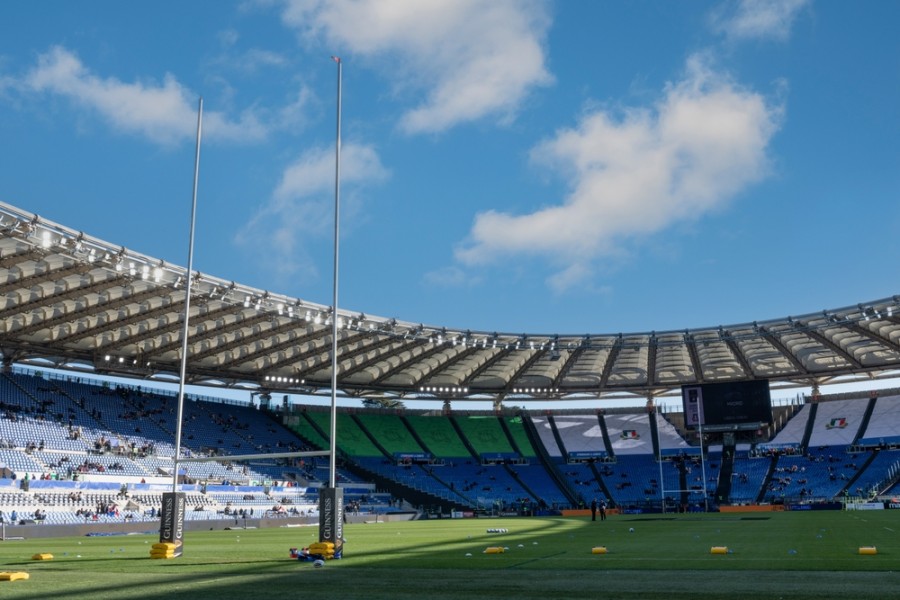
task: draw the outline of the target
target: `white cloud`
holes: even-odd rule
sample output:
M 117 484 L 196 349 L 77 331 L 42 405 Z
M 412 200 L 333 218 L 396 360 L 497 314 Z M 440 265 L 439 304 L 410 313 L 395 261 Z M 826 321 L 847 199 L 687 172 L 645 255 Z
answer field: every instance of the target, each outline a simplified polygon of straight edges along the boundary
M 315 276 L 316 270 L 303 243 L 308 240 L 317 240 L 333 233 L 335 157 L 333 148 L 317 148 L 306 152 L 284 170 L 280 181 L 269 200 L 237 235 L 236 240 L 240 245 L 253 249 L 267 257 L 266 264 L 273 265 L 279 274 Z M 345 217 L 352 218 L 359 205 L 362 190 L 367 186 L 382 182 L 390 176 L 373 147 L 359 144 L 343 144 L 341 155 L 341 196 L 342 228 L 345 224 Z
M 50 93 L 68 98 L 83 107 L 93 110 L 118 131 L 142 136 L 156 143 L 169 145 L 193 138 L 196 131 L 197 96 L 183 86 L 170 74 L 166 74 L 162 82 L 143 82 L 127 83 L 111 77 L 102 78 L 90 72 L 75 54 L 62 47 L 55 47 L 39 57 L 37 66 L 29 71 L 21 83 L 23 88 L 36 92 Z M 238 121 L 229 120 L 222 112 L 204 111 L 204 137 L 237 141 L 256 141 L 266 136 L 266 129 L 251 110 L 243 113 Z
M 544 38 L 550 23 L 545 4 L 536 0 L 338 0 L 326 2 L 315 0 L 285 0 L 283 18 L 285 23 L 299 30 L 305 39 L 322 38 L 339 54 L 386 59 L 383 70 L 402 91 L 423 90 L 426 96 L 423 102 L 402 115 L 400 127 L 408 133 L 440 132 L 459 124 L 491 116 L 504 120 L 511 118 L 534 87 L 549 84 L 552 79 L 545 67 Z
M 286 67 L 289 63 L 288 59 L 283 55 L 274 51 L 257 48 L 252 48 L 236 52 L 238 43 L 241 38 L 239 33 L 233 29 L 226 29 L 218 32 L 217 37 L 223 49 L 223 54 L 215 60 L 217 64 L 225 65 L 231 69 L 251 73 L 269 67 Z
M 315 96 L 311 89 L 303 84 L 297 91 L 293 100 L 280 109 L 279 114 L 279 126 L 283 128 L 288 127 L 294 127 L 301 128 L 307 124 L 309 111 L 308 108 Z
M 721 6 L 712 14 L 713 28 L 732 39 L 740 40 L 751 39 L 770 39 L 785 40 L 789 37 L 792 25 L 799 12 L 810 4 L 811 0 L 735 0 Z
M 239 62 L 239 67 L 249 71 L 254 71 L 262 67 L 283 67 L 288 65 L 287 59 L 282 55 L 278 53 L 266 50 L 255 48 L 251 48 L 244 53 Z
M 227 29 L 219 32 L 217 36 L 221 44 L 225 46 L 232 46 L 236 44 L 240 38 L 239 34 L 236 30 L 232 29 Z
M 466 242 L 456 251 L 456 259 L 468 266 L 490 264 L 512 255 L 532 255 L 547 258 L 558 270 L 547 282 L 560 290 L 590 276 L 595 259 L 619 253 L 622 242 L 658 232 L 677 222 L 697 218 L 720 207 L 741 190 L 764 177 L 767 171 L 766 147 L 780 124 L 781 107 L 768 104 L 761 95 L 738 87 L 724 75 L 714 72 L 699 55 L 690 58 L 683 80 L 669 84 L 654 107 L 628 109 L 617 115 L 600 109 L 585 115 L 576 127 L 562 130 L 533 149 L 532 161 L 555 170 L 567 178 L 571 190 L 563 203 L 520 216 L 493 210 L 478 214 Z
M 556 291 L 564 291 L 583 281 L 588 278 L 590 274 L 588 265 L 582 262 L 575 262 L 548 277 L 547 282 L 550 288 Z
M 290 66 L 290 62 L 286 56 L 276 52 L 255 48 L 242 50 L 232 46 L 226 46 L 221 54 L 211 61 L 216 67 L 233 72 L 252 75 L 268 69 L 285 69 Z
M 463 269 L 457 266 L 447 266 L 427 272 L 424 276 L 424 282 L 429 285 L 443 287 L 454 287 L 469 286 L 474 284 L 480 282 L 480 278 L 472 276 Z

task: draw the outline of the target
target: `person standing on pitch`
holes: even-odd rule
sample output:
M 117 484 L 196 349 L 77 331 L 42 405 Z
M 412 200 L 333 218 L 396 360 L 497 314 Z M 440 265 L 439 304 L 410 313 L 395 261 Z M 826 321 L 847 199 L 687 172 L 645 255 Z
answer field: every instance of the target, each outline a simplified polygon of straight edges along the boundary
M 606 519 L 606 504 L 605 500 L 604 500 L 600 502 L 599 507 L 601 519 L 601 521 L 605 521 Z
M 591 508 L 592 521 L 596 521 L 597 511 L 598 507 L 598 503 L 596 498 L 594 498 L 591 503 L 590 509 Z

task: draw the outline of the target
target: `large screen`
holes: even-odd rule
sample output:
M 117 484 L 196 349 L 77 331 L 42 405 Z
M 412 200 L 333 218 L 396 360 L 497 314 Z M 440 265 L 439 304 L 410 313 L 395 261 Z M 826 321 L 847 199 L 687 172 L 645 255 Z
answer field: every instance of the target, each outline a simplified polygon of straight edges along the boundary
M 767 380 L 752 380 L 750 381 L 691 385 L 682 387 L 682 395 L 686 428 L 691 429 L 719 430 L 752 429 L 772 422 L 769 385 Z

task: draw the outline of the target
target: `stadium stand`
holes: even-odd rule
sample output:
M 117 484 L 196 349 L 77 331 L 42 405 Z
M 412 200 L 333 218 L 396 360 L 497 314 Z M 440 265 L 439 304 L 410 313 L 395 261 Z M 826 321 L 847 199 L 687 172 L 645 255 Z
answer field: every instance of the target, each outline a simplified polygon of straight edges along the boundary
M 549 418 L 545 416 L 530 416 L 535 428 L 540 442 L 546 450 L 549 456 L 556 458 L 563 458 L 563 452 L 554 436 L 553 429 Z
M 538 455 L 535 450 L 534 445 L 525 428 L 523 416 L 514 416 L 512 417 L 504 417 L 501 423 L 509 433 L 516 450 L 521 456 L 530 460 L 537 459 Z
M 808 443 L 810 447 L 831 446 L 850 446 L 856 438 L 864 418 L 868 402 L 859 400 L 837 400 L 832 402 L 819 403 L 814 426 Z
M 606 444 L 597 414 L 592 415 L 567 415 L 554 418 L 554 423 L 566 450 L 569 455 L 588 457 L 599 457 L 607 455 Z
M 462 438 L 467 440 L 478 456 L 485 458 L 489 457 L 500 458 L 518 458 L 503 431 L 497 417 L 493 416 L 488 417 L 471 416 L 463 418 L 451 418 L 460 428 Z
M 900 445 L 900 395 L 888 395 L 878 398 L 867 427 L 858 441 L 861 446 L 882 446 L 886 447 Z
M 467 457 L 469 453 L 449 419 L 441 416 L 408 415 L 406 419 L 412 428 L 434 456 L 441 457 Z
M 390 455 L 414 454 L 423 453 L 424 449 L 420 446 L 398 415 L 390 414 L 365 413 L 354 415 L 361 429 L 366 431 L 371 438 L 377 439 L 382 447 Z
M 615 456 L 636 454 L 645 455 L 653 455 L 653 437 L 651 433 L 648 414 L 645 412 L 637 414 L 612 414 L 606 416 L 607 430 Z
M 735 453 L 731 484 L 730 501 L 734 504 L 750 504 L 756 502 L 760 495 L 765 481 L 772 465 L 772 457 L 767 455 L 754 452 L 748 449 L 738 449 Z
M 401 509 L 403 497 L 426 513 L 439 506 L 498 514 L 529 514 L 585 505 L 597 497 L 624 511 L 658 510 L 664 497 L 666 510 L 704 510 L 709 504 L 804 503 L 891 496 L 900 475 L 900 451 L 894 434 L 900 430 L 900 394 L 886 393 L 880 397 L 839 398 L 814 402 L 784 413 L 783 426 L 774 438 L 704 447 L 678 433 L 677 419 L 644 410 L 632 413 L 490 414 L 446 415 L 357 410 L 338 411 L 339 481 L 351 514 L 384 514 Z M 152 524 L 158 517 L 163 492 L 170 490 L 174 467 L 175 396 L 168 393 L 77 378 L 58 378 L 17 370 L 0 375 L 0 519 L 34 524 L 99 525 L 127 522 Z M 189 520 L 229 522 L 260 518 L 317 517 L 319 488 L 328 478 L 328 460 L 319 458 L 179 463 L 180 488 L 187 493 Z M 330 411 L 310 407 L 285 414 L 191 396 L 184 405 L 183 457 L 327 448 Z

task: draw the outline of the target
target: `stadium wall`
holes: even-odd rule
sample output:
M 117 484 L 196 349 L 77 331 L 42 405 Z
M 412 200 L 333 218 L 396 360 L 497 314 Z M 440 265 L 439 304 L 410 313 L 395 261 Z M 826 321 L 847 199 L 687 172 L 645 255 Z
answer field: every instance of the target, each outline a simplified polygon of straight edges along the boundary
M 90 536 L 140 534 L 154 534 L 159 532 L 159 521 L 138 521 L 129 523 L 90 523 L 82 525 L 47 525 L 43 524 L 5 525 L 4 540 L 66 537 L 81 537 Z M 199 531 L 241 529 L 261 529 L 287 527 L 318 527 L 318 517 L 281 517 L 277 518 L 243 519 L 186 520 L 184 524 L 186 532 Z M 393 512 L 395 513 L 372 515 L 373 514 L 356 515 L 346 514 L 346 522 L 351 523 L 408 521 L 416 519 L 418 515 L 414 512 Z

